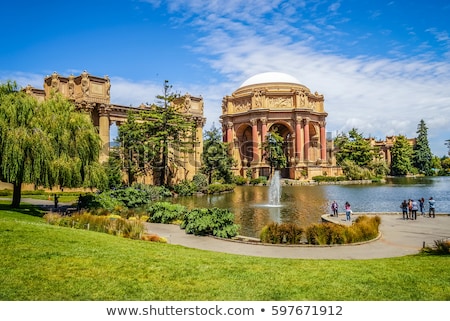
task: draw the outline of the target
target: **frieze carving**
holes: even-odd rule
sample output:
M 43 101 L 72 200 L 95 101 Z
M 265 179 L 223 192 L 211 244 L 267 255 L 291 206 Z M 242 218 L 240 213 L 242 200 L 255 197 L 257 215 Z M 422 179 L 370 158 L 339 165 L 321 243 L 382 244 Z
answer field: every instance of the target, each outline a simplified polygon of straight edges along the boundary
M 281 97 L 269 97 L 268 99 L 269 107 L 272 108 L 292 108 L 293 104 L 293 100 L 291 96 L 283 96 Z
M 254 100 L 255 108 L 262 108 L 264 104 L 265 94 L 266 93 L 262 90 L 256 90 L 253 95 L 254 95 Z
M 239 112 L 243 111 L 247 111 L 247 110 L 251 109 L 251 100 L 247 98 L 243 99 L 237 99 L 234 101 L 235 107 L 235 111 Z

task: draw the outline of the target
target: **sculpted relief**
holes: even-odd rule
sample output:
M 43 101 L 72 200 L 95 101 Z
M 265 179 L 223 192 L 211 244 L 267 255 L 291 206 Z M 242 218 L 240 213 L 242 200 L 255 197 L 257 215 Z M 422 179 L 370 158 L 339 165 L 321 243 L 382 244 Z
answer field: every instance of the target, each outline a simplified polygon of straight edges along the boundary
M 293 100 L 291 96 L 286 96 L 282 97 L 269 97 L 268 100 L 269 108 L 292 108 L 293 106 Z
M 248 98 L 244 98 L 246 99 L 237 99 L 234 101 L 235 109 L 236 112 L 246 111 L 251 109 L 251 100 Z

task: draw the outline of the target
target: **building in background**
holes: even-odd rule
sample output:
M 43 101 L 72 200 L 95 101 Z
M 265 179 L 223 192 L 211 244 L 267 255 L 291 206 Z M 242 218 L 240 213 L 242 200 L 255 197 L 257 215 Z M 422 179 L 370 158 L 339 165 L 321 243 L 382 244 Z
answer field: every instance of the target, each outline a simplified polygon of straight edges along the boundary
M 292 179 L 310 178 L 314 176 L 323 175 L 335 176 L 343 173 L 336 165 L 333 155 L 333 144 L 331 139 L 327 139 L 326 126 L 326 120 L 327 114 L 324 109 L 324 97 L 317 92 L 313 93 L 295 78 L 285 73 L 268 72 L 255 75 L 248 79 L 236 90 L 229 96 L 223 97 L 221 121 L 224 141 L 229 143 L 230 153 L 237 162 L 236 166 L 233 170 L 236 175 L 246 176 L 246 172 L 250 169 L 253 178 L 264 176 L 268 177 L 270 173 L 270 165 L 266 160 L 262 147 L 269 132 L 275 131 L 284 138 L 284 151 L 288 161 L 287 167 L 281 171 L 282 177 Z

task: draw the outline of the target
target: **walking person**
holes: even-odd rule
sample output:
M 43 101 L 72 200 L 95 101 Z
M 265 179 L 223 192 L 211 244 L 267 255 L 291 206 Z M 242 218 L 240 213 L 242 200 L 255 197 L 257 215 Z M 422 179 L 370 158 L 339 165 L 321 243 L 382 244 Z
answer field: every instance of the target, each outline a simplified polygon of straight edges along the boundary
M 430 197 L 429 202 L 429 217 L 431 217 L 435 218 L 435 205 L 436 201 L 432 198 L 434 197 Z
M 419 208 L 418 202 L 416 200 L 412 200 L 411 206 L 412 210 L 410 211 L 412 211 L 411 220 L 417 220 L 417 212 Z
M 352 212 L 350 203 L 347 201 L 345 204 L 346 220 L 347 221 L 351 221 L 351 214 Z
M 334 200 L 331 206 L 332 214 L 333 212 L 332 216 L 334 216 L 338 217 L 338 203 Z
M 408 217 L 408 203 L 405 199 L 401 204 L 400 207 L 402 210 L 403 221 L 404 219 L 405 221 Z
M 425 201 L 423 197 L 419 200 L 419 206 L 422 217 L 423 216 L 425 215 L 424 209 L 425 211 L 425 204 L 424 206 Z

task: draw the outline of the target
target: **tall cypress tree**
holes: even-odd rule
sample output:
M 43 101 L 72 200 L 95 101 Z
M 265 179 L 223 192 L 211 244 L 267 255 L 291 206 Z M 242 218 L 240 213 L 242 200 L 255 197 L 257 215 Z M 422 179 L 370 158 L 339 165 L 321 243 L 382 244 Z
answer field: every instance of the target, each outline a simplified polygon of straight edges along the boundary
M 427 175 L 432 175 L 432 168 L 431 164 L 432 158 L 432 154 L 429 145 L 427 133 L 427 127 L 423 119 L 418 125 L 417 132 L 418 135 L 416 139 L 416 143 L 414 149 L 413 162 L 414 166 L 418 169 L 420 173 Z

